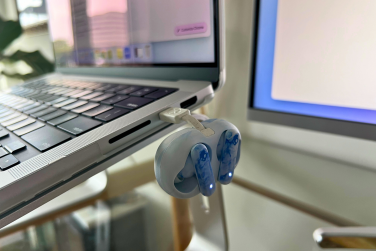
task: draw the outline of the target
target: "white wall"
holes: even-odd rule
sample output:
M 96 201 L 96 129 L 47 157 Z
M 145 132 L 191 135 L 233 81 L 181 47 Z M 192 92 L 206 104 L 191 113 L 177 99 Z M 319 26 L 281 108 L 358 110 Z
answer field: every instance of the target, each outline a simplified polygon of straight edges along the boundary
M 257 139 L 294 148 L 300 150 L 327 157 L 347 162 L 372 168 L 376 168 L 376 143 L 369 141 L 356 139 L 299 129 L 261 123 L 253 123 L 246 121 L 247 113 L 250 71 L 251 38 L 253 23 L 253 13 L 254 1 L 248 0 L 225 0 L 226 4 L 226 9 L 227 63 L 227 82 L 223 89 L 219 92 L 213 102 L 207 107 L 210 117 L 223 117 L 227 118 L 240 128 L 243 134 Z
M 16 20 L 18 19 L 17 14 L 15 2 L 14 0 L 1 0 L 0 3 L 0 17 L 5 20 Z

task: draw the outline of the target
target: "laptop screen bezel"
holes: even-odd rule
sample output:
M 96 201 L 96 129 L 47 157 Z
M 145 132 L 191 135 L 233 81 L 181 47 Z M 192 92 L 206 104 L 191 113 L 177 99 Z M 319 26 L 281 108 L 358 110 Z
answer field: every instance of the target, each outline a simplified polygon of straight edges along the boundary
M 165 80 L 172 81 L 184 80 L 203 81 L 210 81 L 215 90 L 218 86 L 220 71 L 220 38 L 219 1 L 221 0 L 213 0 L 213 16 L 214 32 L 215 62 L 211 63 L 189 63 L 183 64 L 179 63 L 175 64 L 144 64 L 110 67 L 85 66 L 71 67 L 66 67 L 56 66 L 55 71 L 59 73 L 73 75 L 82 75 L 108 77 L 118 77 L 140 79 Z

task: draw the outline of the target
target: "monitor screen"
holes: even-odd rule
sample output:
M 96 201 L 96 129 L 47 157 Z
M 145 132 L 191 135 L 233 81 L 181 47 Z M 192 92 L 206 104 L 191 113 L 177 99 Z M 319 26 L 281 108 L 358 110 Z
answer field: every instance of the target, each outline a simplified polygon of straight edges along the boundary
M 376 1 L 372 0 L 259 0 L 258 7 L 253 84 L 251 107 L 258 110 L 286 113 L 370 124 L 376 124 L 376 72 L 375 68 L 376 48 Z
M 47 0 L 47 6 L 49 17 L 49 28 L 53 43 L 57 67 L 66 67 L 89 66 L 102 67 L 139 65 L 202 64 L 213 65 L 216 61 L 215 48 L 214 15 L 214 0 L 157 0 L 58 0 Z

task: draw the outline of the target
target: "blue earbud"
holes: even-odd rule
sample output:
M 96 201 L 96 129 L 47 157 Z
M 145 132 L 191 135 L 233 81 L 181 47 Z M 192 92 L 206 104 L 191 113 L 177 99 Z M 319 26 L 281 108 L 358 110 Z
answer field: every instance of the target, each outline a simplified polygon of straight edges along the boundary
M 240 136 L 235 130 L 229 130 L 224 133 L 219 142 L 217 148 L 217 154 L 220 161 L 220 165 L 219 169 L 218 178 L 217 178 L 220 183 L 225 185 L 230 183 L 233 177 L 235 168 L 238 163 L 240 155 L 238 152 L 240 153 Z
M 186 179 L 195 176 L 197 179 L 200 192 L 205 196 L 210 196 L 215 190 L 215 182 L 217 181 L 224 185 L 230 184 L 234 175 L 235 168 L 238 163 L 240 155 L 240 144 L 239 133 L 235 130 L 228 130 L 223 133 L 217 145 L 216 150 L 217 157 L 219 161 L 219 169 L 217 178 L 214 176 L 211 164 L 211 157 L 208 148 L 203 144 L 198 144 L 193 146 L 188 157 L 192 162 L 194 169 L 188 161 L 183 169 L 178 173 L 176 183 L 180 183 Z
M 196 178 L 197 178 L 199 188 L 201 193 L 205 196 L 210 196 L 214 193 L 215 189 L 215 185 L 216 181 L 214 177 L 212 168 L 211 163 L 211 159 L 209 155 L 209 152 L 206 146 L 202 144 L 198 144 L 192 147 L 190 156 L 194 165 Z

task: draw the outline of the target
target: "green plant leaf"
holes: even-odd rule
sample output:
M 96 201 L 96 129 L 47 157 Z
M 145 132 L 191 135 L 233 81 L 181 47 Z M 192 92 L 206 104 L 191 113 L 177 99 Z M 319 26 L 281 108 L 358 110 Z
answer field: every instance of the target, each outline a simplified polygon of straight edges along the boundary
M 10 78 L 14 78 L 18 79 L 27 80 L 29 79 L 38 77 L 39 75 L 34 73 L 34 72 L 22 75 L 17 73 L 15 74 L 9 73 L 5 71 L 1 72 L 0 71 L 0 75 L 3 75 Z
M 54 64 L 49 61 L 38 51 L 30 52 L 26 52 L 18 50 L 13 54 L 9 56 L 4 56 L 0 57 L 0 60 L 6 60 L 12 62 L 16 62 L 22 60 L 26 63 L 33 69 L 33 73 L 37 75 L 37 76 L 40 75 L 48 73 L 54 71 Z
M 1 52 L 10 44 L 17 38 L 21 35 L 23 31 L 21 26 L 19 22 L 17 21 L 5 21 L 0 18 L 0 52 Z

